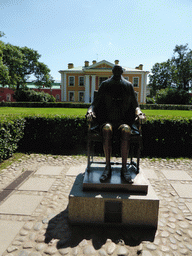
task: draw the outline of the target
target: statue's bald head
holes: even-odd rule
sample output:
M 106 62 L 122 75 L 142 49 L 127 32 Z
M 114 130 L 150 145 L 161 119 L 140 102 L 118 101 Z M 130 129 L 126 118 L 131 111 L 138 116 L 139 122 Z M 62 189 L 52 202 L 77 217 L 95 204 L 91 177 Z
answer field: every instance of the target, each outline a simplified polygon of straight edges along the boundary
M 112 71 L 114 75 L 115 76 L 121 76 L 123 73 L 123 68 L 122 67 L 118 65 L 114 65 L 113 69 L 112 67 Z

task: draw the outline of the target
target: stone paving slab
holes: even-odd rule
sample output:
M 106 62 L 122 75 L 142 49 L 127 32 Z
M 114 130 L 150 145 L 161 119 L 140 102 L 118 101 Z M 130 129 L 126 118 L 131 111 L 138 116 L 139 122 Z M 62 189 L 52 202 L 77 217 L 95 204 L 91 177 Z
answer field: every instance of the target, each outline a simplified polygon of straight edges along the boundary
M 81 165 L 77 167 L 78 166 L 73 166 L 69 168 L 68 173 L 67 171 L 66 176 L 76 176 L 81 173 L 84 173 L 87 167 L 87 164 L 82 164 L 84 165 Z
M 41 166 L 36 172 L 35 174 L 44 175 L 53 175 L 57 176 L 55 175 L 60 175 L 62 171 L 64 168 L 64 166 L 48 166 L 44 165 L 46 166 Z
M 177 193 L 181 198 L 192 198 L 192 184 L 179 184 L 171 183 L 171 184 Z
M 183 180 L 192 181 L 192 177 L 189 176 L 185 171 L 169 170 L 162 170 L 163 173 L 165 177 L 169 180 Z
M 20 230 L 24 224 L 24 222 L 9 221 L 1 220 L 0 221 L 0 255 L 2 255 L 4 251 L 5 251 L 17 234 Z
M 188 208 L 191 212 L 192 214 L 192 203 L 187 202 L 184 204 L 186 204 Z
M 14 214 L 25 215 L 31 215 L 34 211 L 43 198 L 43 196 L 27 195 L 12 194 L 5 202 L 3 202 L 0 206 L 0 214 L 11 214 L 16 215 Z
M 149 179 L 158 179 L 158 178 L 154 170 L 152 169 L 142 168 L 143 173 L 146 178 Z
M 48 191 L 54 182 L 56 180 L 52 178 L 40 178 L 32 177 L 29 179 L 22 185 L 21 186 L 18 190 L 35 191 Z

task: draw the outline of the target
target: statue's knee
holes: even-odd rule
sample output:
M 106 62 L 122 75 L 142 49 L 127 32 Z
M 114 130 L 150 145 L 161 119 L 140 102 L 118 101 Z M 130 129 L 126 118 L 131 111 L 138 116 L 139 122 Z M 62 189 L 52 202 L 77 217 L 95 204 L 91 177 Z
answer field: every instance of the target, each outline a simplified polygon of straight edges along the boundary
M 108 123 L 103 126 L 103 130 L 104 132 L 107 131 L 112 132 L 112 125 Z
M 127 134 L 131 134 L 131 127 L 129 126 L 130 125 L 124 124 L 120 126 L 122 132 Z
M 103 128 L 102 133 L 103 131 L 103 138 L 106 139 L 111 139 L 112 137 L 112 125 L 108 123 L 104 125 Z

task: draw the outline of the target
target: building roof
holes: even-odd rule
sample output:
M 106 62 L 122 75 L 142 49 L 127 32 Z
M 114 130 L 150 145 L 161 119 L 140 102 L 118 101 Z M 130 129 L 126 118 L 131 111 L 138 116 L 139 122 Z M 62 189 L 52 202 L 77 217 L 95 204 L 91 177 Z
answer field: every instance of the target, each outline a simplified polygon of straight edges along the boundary
M 72 67 L 65 70 L 59 70 L 60 74 L 62 72 L 82 72 L 99 71 L 111 71 L 111 70 L 115 64 L 107 61 L 105 60 L 103 60 L 99 62 L 95 62 L 94 64 L 86 66 L 84 64 L 84 66 Z M 125 73 L 126 72 L 145 72 L 150 73 L 147 71 L 145 71 L 141 69 L 138 68 L 140 67 L 135 68 L 131 68 L 123 66 L 122 67 Z M 73 66 L 73 63 L 69 63 L 72 65 Z M 144 66 L 142 65 L 140 64 L 140 66 Z M 88 60 L 87 63 L 89 63 Z
M 32 82 L 27 82 L 26 85 L 26 87 L 30 89 L 35 89 L 33 88 L 37 89 L 39 87 L 37 86 Z M 59 81 L 57 82 L 52 83 L 52 85 L 51 89 L 60 89 L 60 84 L 61 84 Z M 41 89 L 50 89 L 50 87 L 41 87 Z M 4 88 L 9 88 L 10 86 L 9 85 L 5 85 Z M 2 88 L 2 85 L 0 85 L 0 88 Z

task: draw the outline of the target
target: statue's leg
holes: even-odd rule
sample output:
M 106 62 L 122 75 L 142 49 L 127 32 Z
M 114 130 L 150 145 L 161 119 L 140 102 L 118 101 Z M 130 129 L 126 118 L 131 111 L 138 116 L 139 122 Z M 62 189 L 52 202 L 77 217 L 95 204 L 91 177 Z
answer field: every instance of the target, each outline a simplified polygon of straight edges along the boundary
M 130 145 L 131 127 L 129 125 L 125 124 L 124 124 L 119 127 L 119 128 L 121 131 L 121 150 L 122 162 L 122 166 L 121 173 L 125 180 L 129 183 L 133 183 L 133 182 L 129 173 L 127 169 L 127 160 L 129 152 Z
M 106 159 L 106 166 L 104 171 L 100 179 L 100 181 L 104 181 L 108 179 L 111 174 L 111 168 L 110 159 L 112 151 L 112 125 L 108 123 L 104 125 L 102 130 L 103 140 L 103 147 Z
M 130 140 L 131 131 L 131 127 L 125 124 L 124 124 L 120 126 L 121 132 L 121 150 L 122 162 L 122 166 L 123 168 L 126 167 L 128 155 L 129 154 Z

